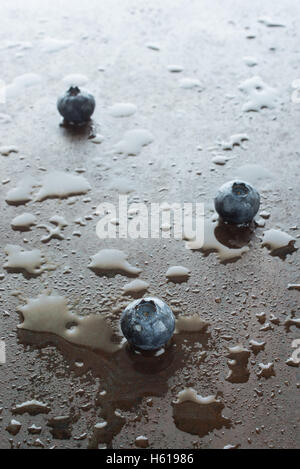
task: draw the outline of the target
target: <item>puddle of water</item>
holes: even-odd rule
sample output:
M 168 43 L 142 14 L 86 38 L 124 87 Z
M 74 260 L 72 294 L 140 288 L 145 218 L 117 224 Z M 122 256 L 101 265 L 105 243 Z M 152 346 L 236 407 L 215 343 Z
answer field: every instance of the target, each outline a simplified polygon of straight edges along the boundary
M 22 214 L 17 216 L 12 220 L 11 224 L 12 228 L 16 230 L 25 231 L 29 230 L 32 226 L 36 225 L 37 220 L 36 216 L 30 213 L 24 213 Z
M 147 437 L 143 435 L 136 437 L 135 441 L 135 445 L 139 448 L 147 448 L 149 445 L 149 441 Z
M 91 187 L 87 180 L 82 176 L 73 175 L 65 172 L 59 171 L 54 171 L 44 176 L 40 190 L 37 194 L 35 198 L 36 201 L 43 201 L 48 198 L 66 198 L 75 195 L 79 195 L 86 194 L 91 188 Z
M 128 178 L 124 177 L 122 177 L 114 176 L 113 180 L 110 185 L 109 184 L 110 189 L 116 190 L 119 194 L 128 194 L 134 191 L 133 182 L 131 182 Z
M 106 449 L 110 444 L 114 436 L 119 434 L 121 430 L 126 422 L 126 419 L 116 411 L 115 412 L 107 411 L 107 415 L 106 417 L 108 421 L 104 420 L 96 424 L 93 429 L 93 433 L 91 439 L 90 437 L 88 448 L 91 449 Z
M 230 370 L 228 376 L 227 374 L 226 380 L 232 383 L 244 383 L 248 381 L 250 374 L 248 368 L 248 363 L 250 355 L 250 351 L 239 344 L 239 345 L 233 347 L 229 347 L 229 352 L 227 356 L 229 358 L 228 365 Z
M 71 416 L 67 415 L 60 415 L 62 416 L 57 416 L 49 419 L 46 426 L 50 427 L 50 432 L 55 439 L 62 440 L 67 440 L 71 438 L 72 434 L 72 418 Z M 73 416 L 74 419 L 76 417 L 74 416 Z
M 5 199 L 7 203 L 14 205 L 20 205 L 24 204 L 32 199 L 32 195 L 33 188 L 36 183 L 36 181 L 31 177 L 27 177 L 22 180 L 16 188 L 10 190 L 7 194 Z
M 265 219 L 269 219 L 271 214 L 270 213 L 266 211 L 263 211 L 259 213 L 260 217 L 264 218 Z
M 13 205 L 24 204 L 32 199 L 33 188 L 35 187 L 42 186 L 35 197 L 34 201 L 43 201 L 48 198 L 66 198 L 75 195 L 79 195 L 86 194 L 91 188 L 91 187 L 87 180 L 82 176 L 73 175 L 62 171 L 53 171 L 44 176 L 41 184 L 35 179 L 31 177 L 24 178 L 17 187 L 9 191 L 6 197 L 6 202 Z
M 16 49 L 22 51 L 27 50 L 32 48 L 33 46 L 32 42 L 28 41 L 5 41 L 1 44 L 0 49 L 1 50 L 6 49 L 10 50 L 11 49 Z
M 37 225 L 37 228 L 47 229 L 48 234 L 42 237 L 40 241 L 45 242 L 45 243 L 49 241 L 53 238 L 61 240 L 65 239 L 64 238 L 64 236 L 62 232 L 64 228 L 68 226 L 68 222 L 66 221 L 64 217 L 56 215 L 52 217 L 49 221 L 55 227 L 49 226 L 51 225 L 43 224 Z
M 244 58 L 243 56 L 243 60 L 245 64 L 249 67 L 253 67 L 257 65 L 258 63 L 257 59 L 253 57 L 249 56 L 245 56 Z
M 128 262 L 128 258 L 127 254 L 122 251 L 115 249 L 104 249 L 99 251 L 96 255 L 92 256 L 91 261 L 89 268 L 93 270 L 97 273 L 104 273 L 104 274 L 109 272 L 120 273 L 127 275 L 139 275 L 142 270 L 133 266 Z
M 182 332 L 204 332 L 208 329 L 209 323 L 201 318 L 199 315 L 185 316 L 181 315 L 176 318 L 175 329 L 175 334 L 178 334 Z
M 187 249 L 195 250 L 199 250 L 207 255 L 211 252 L 216 252 L 218 259 L 222 262 L 234 261 L 241 257 L 245 253 L 249 251 L 249 247 L 246 245 L 237 248 L 233 247 L 229 247 L 222 243 L 224 242 L 228 242 L 228 230 L 234 230 L 234 227 L 225 224 L 221 224 L 214 218 L 210 219 L 206 219 L 204 225 L 204 244 L 202 238 L 199 242 L 197 239 L 188 241 L 186 243 Z M 236 242 L 240 242 L 242 244 L 248 244 L 251 234 L 251 230 L 249 234 L 249 229 L 242 229 L 236 232 Z M 223 240 L 221 244 L 219 240 Z M 217 240 L 216 233 L 218 237 Z
M 109 114 L 114 117 L 128 117 L 136 113 L 137 109 L 135 105 L 130 103 L 116 103 L 108 110 Z
M 25 367 L 23 375 L 21 372 L 16 378 L 19 378 L 14 381 L 13 365 L 7 368 L 7 383 L 11 385 L 11 396 L 9 391 L 2 405 L 7 410 L 11 408 L 10 400 L 15 399 L 16 394 L 18 400 L 13 402 L 21 403 L 23 400 L 31 398 L 36 395 L 47 403 L 48 395 L 43 392 L 43 382 L 50 382 L 48 384 L 53 387 L 57 384 L 57 378 L 60 385 L 57 396 L 54 391 L 52 408 L 52 398 L 49 398 L 51 400 L 51 408 L 49 405 L 39 401 L 27 401 L 16 406 L 16 414 L 22 414 L 36 415 L 51 412 L 51 418 L 47 422 L 50 429 L 44 428 L 48 417 L 42 417 L 40 422 L 35 422 L 43 425 L 38 427 L 32 424 L 30 428 L 28 424 L 32 423 L 27 415 L 20 417 L 21 423 L 23 425 L 21 437 L 14 441 L 14 446 L 32 444 L 40 448 L 52 444 L 51 439 L 45 436 L 46 430 L 50 438 L 49 430 L 55 438 L 70 438 L 72 432 L 71 423 L 73 423 L 68 415 L 57 415 L 53 417 L 54 407 L 56 406 L 56 413 L 60 403 L 65 406 L 65 409 L 69 408 L 67 412 L 73 413 L 81 417 L 91 431 L 92 435 L 88 433 L 85 434 L 76 429 L 76 435 L 78 435 L 68 446 L 80 445 L 80 440 L 86 438 L 90 447 L 110 445 L 114 435 L 118 434 L 127 420 L 127 425 L 119 442 L 123 447 L 127 444 L 136 445 L 137 447 L 144 447 L 152 444 L 152 437 L 155 443 L 159 442 L 162 445 L 172 444 L 172 431 L 177 442 L 186 441 L 187 445 L 194 444 L 193 439 L 177 431 L 172 424 L 172 416 L 170 421 L 170 408 L 166 407 L 163 399 L 162 402 L 155 402 L 154 408 L 147 413 L 147 404 L 139 408 L 140 398 L 150 394 L 160 396 L 171 390 L 170 387 L 174 385 L 175 390 L 179 382 L 182 384 L 186 377 L 184 372 L 187 371 L 188 379 L 185 385 L 193 385 L 193 381 L 198 383 L 197 388 L 203 396 L 214 392 L 214 389 L 207 390 L 211 385 L 220 385 L 222 389 L 222 376 L 224 361 L 220 353 L 218 341 L 214 342 L 214 334 L 209 336 L 207 349 L 212 349 L 207 361 L 199 366 L 197 361 L 199 356 L 198 345 L 200 350 L 205 349 L 202 332 L 206 331 L 208 323 L 196 315 L 193 316 L 179 316 L 176 323 L 176 333 L 171 343 L 162 354 L 154 357 L 146 355 L 138 356 L 127 346 L 120 348 L 119 345 L 114 344 L 111 329 L 107 324 L 105 318 L 99 315 L 93 315 L 86 318 L 72 313 L 66 299 L 54 302 L 53 295 L 47 305 L 47 300 L 43 298 L 30 298 L 24 307 L 24 323 L 20 326 L 18 347 L 20 348 L 23 344 L 37 345 L 37 347 L 24 347 L 24 363 L 22 362 L 22 352 L 20 356 L 21 362 Z M 255 437 L 254 427 L 247 426 L 247 416 L 249 417 L 249 412 L 242 407 L 252 393 L 251 387 L 247 391 L 248 385 L 237 387 L 228 383 L 225 385 L 226 397 L 224 397 L 224 403 L 234 410 L 235 419 L 239 419 L 244 425 L 238 426 L 228 439 L 224 437 L 225 428 L 230 426 L 230 422 L 222 416 L 222 409 L 216 403 L 219 402 L 218 394 L 207 398 L 197 395 L 196 391 L 178 394 L 177 406 L 175 404 L 174 419 L 178 428 L 200 436 L 213 432 L 205 441 L 195 440 L 198 445 L 213 446 L 219 443 L 222 446 L 228 442 L 233 444 L 227 445 L 227 448 L 236 448 L 238 445 L 234 443 L 239 442 L 241 437 L 241 443 L 247 445 L 247 439 L 252 430 Z M 243 321 L 248 322 L 245 315 L 248 302 L 242 306 L 243 299 L 234 296 L 235 293 L 239 293 L 239 286 L 234 280 L 241 283 L 242 288 L 259 286 L 259 283 L 252 283 L 258 281 L 254 266 L 246 264 L 244 266 L 248 272 L 243 271 L 243 262 L 241 262 L 237 271 L 235 269 L 228 269 L 236 274 L 232 276 L 226 268 L 227 275 L 223 268 L 219 269 L 218 278 L 212 279 L 213 283 L 209 282 L 209 274 L 214 272 L 205 268 L 203 269 L 203 282 L 200 282 L 199 296 L 207 289 L 209 297 L 210 296 L 209 290 L 213 290 L 214 287 L 224 287 L 224 299 L 222 298 L 226 310 L 225 297 L 227 295 L 229 305 L 232 302 L 232 308 L 238 310 L 241 305 L 240 313 L 236 317 L 239 320 L 231 322 L 227 317 L 231 335 L 236 337 L 234 331 L 236 331 L 237 337 L 240 330 L 243 330 Z M 216 251 L 222 263 L 228 259 L 235 259 L 241 256 L 248 249 L 251 233 L 243 230 L 237 231 L 211 223 L 207 230 L 209 234 L 208 239 L 206 239 L 203 248 L 204 254 L 208 254 L 211 250 Z M 93 312 L 107 308 L 102 306 L 108 304 L 107 309 L 112 310 L 117 318 L 119 311 L 116 311 L 119 306 L 118 301 L 124 302 L 124 297 L 118 298 L 118 291 L 121 293 L 122 284 L 114 284 L 121 279 L 97 279 L 95 275 L 87 275 L 86 285 L 82 284 L 80 289 L 84 304 L 87 306 L 87 309 Z M 35 193 L 41 194 L 44 190 L 44 198 L 57 197 L 67 197 L 74 193 L 66 191 L 66 184 L 62 181 L 62 189 L 49 182 L 44 189 L 44 181 L 40 192 L 39 190 L 41 186 L 36 180 L 28 180 L 19 184 L 17 187 L 8 193 L 8 202 L 16 205 L 30 201 L 33 198 Z M 109 274 L 118 271 L 120 265 L 124 272 L 124 265 L 125 265 L 125 275 L 139 275 L 140 269 L 136 269 L 135 261 L 132 266 L 128 261 L 126 254 L 119 251 L 114 262 L 111 257 L 111 249 L 108 258 L 101 255 L 97 258 L 100 253 L 93 256 L 91 265 L 94 260 L 95 270 Z M 36 215 L 50 224 L 38 225 L 47 231 L 42 241 L 49 241 L 51 238 L 64 239 L 63 227 L 67 226 L 66 220 L 62 217 L 52 217 L 49 222 L 49 217 L 54 213 L 48 213 L 47 208 L 54 206 L 57 203 L 53 201 L 45 202 L 41 208 L 44 210 Z M 197 299 L 189 298 L 189 289 L 183 286 L 168 286 L 172 290 L 164 293 L 174 300 L 174 305 L 187 312 L 190 307 L 190 312 L 197 311 Z M 28 93 L 28 88 L 31 95 L 35 90 L 27 87 L 41 86 L 41 79 L 23 75 L 23 78 L 19 77 L 15 80 L 18 83 L 9 85 L 13 85 L 10 92 L 20 98 Z M 59 41 L 58 39 L 46 38 L 44 42 L 42 31 L 38 35 L 41 38 L 43 51 L 48 53 L 55 53 L 74 44 L 72 41 Z M 274 431 L 269 438 L 255 441 L 254 446 L 271 443 L 277 444 L 279 440 L 274 418 L 278 420 L 278 412 L 284 412 L 284 410 L 276 410 L 276 398 L 273 402 L 275 406 L 275 414 L 272 414 L 272 409 L 269 411 L 267 420 Z M 70 295 L 77 293 L 77 284 L 79 285 L 72 273 L 68 281 L 58 276 L 45 279 L 49 287 L 52 280 L 63 291 L 68 290 Z M 266 188 L 266 181 L 273 178 L 266 175 L 257 165 L 257 171 L 253 170 L 254 176 L 247 166 L 240 168 L 246 174 L 244 176 L 237 176 L 256 185 L 255 180 L 257 180 Z M 37 219 L 34 215 L 26 213 L 14 218 L 11 225 L 18 230 L 28 230 L 30 227 L 36 225 Z M 149 283 L 139 279 L 136 279 L 124 286 L 123 294 L 140 295 L 143 292 L 143 288 L 149 288 Z M 231 350 L 231 355 L 228 356 L 232 374 L 237 373 L 240 358 L 246 361 L 247 349 L 242 348 L 240 352 Z M 120 151 L 126 155 L 126 150 L 137 152 L 132 154 L 139 154 L 144 146 L 152 142 L 147 142 L 147 138 L 141 138 L 142 142 L 129 142 L 125 139 L 125 143 L 122 142 L 121 149 L 125 147 L 125 150 Z M 123 181 L 117 178 L 112 182 L 111 189 L 114 189 L 120 193 L 128 193 L 132 191 L 129 179 L 124 178 Z M 92 416 L 86 412 L 88 407 L 84 408 L 78 403 L 76 396 L 77 385 L 81 385 L 86 395 L 86 399 L 91 407 Z M 170 79 L 169 73 L 182 73 L 183 68 L 176 65 L 166 68 L 167 62 L 162 63 L 162 71 L 164 69 L 164 78 Z M 259 353 L 264 350 L 264 342 L 249 340 L 249 349 L 253 354 Z M 66 87 L 70 81 L 80 83 L 80 87 L 87 78 L 80 74 L 68 75 L 64 81 Z M 181 273 L 183 273 L 183 266 L 170 267 L 166 275 L 170 280 L 178 281 L 180 277 L 180 272 L 174 272 L 174 269 L 181 269 Z M 101 291 L 98 289 L 99 296 L 98 295 L 94 305 L 88 303 L 90 302 L 92 295 L 89 295 L 87 290 L 94 291 L 98 280 L 103 284 L 103 290 Z M 185 89 L 194 89 L 194 92 L 203 90 L 198 80 L 191 79 L 189 83 L 186 82 L 183 83 Z M 228 142 L 225 141 L 223 149 L 233 149 L 235 145 L 242 145 L 242 140 L 237 139 L 236 136 L 231 136 Z M 6 280 L 10 283 L 2 283 L 3 289 L 15 288 L 17 276 L 6 274 Z M 100 386 L 106 388 L 106 395 L 100 392 L 95 404 L 93 394 L 97 381 L 95 376 L 99 377 Z M 285 323 L 286 329 L 300 327 L 300 319 L 294 317 L 288 318 Z M 164 278 L 157 277 L 157 272 L 154 270 L 152 279 L 149 272 L 149 279 L 151 278 L 151 286 L 154 279 L 159 280 L 159 285 L 160 292 L 165 290 L 166 284 Z M 17 46 L 11 43 L 12 57 L 14 57 L 14 52 L 32 47 L 32 44 L 19 43 Z M 295 276 L 295 269 L 290 271 L 290 276 L 283 278 L 283 288 L 286 288 L 287 281 L 299 280 Z M 87 151 L 99 153 L 99 161 L 103 160 L 102 148 L 96 148 L 92 145 L 87 148 Z M 161 53 L 145 51 L 148 60 L 162 58 Z M 129 409 L 131 417 L 126 415 L 126 419 L 115 411 L 117 407 Z M 35 283 L 39 282 L 39 279 L 24 283 L 25 290 L 31 291 L 35 289 Z M 41 440 L 26 436 L 27 429 L 33 435 L 43 431 L 42 439 L 45 438 L 45 444 Z M 44 376 L 39 386 L 37 382 L 32 391 L 30 381 L 40 374 Z M 270 21 L 257 29 L 265 35 L 272 31 L 264 31 L 265 26 L 276 27 L 278 25 Z M 80 253 L 80 244 L 75 239 L 75 244 L 71 242 L 72 255 Z M 169 177 L 175 176 L 167 166 L 167 162 L 164 162 L 165 167 L 163 169 L 166 174 L 166 181 L 164 183 L 167 186 Z M 9 423 L 13 435 L 15 430 L 11 426 L 20 424 L 20 422 L 7 419 L 7 415 L 4 416 L 5 425 Z M 276 339 L 272 339 L 272 350 L 282 359 Z M 71 213 L 66 212 L 68 220 L 79 216 L 74 207 L 70 207 Z M 214 155 L 214 164 L 222 164 L 228 160 L 219 155 Z M 295 390 L 291 387 L 294 386 L 294 381 L 289 379 L 291 386 L 286 392 L 289 393 L 291 401 L 294 399 Z M 270 303 L 264 298 L 257 298 L 259 304 L 269 310 Z M 84 253 L 88 247 L 81 238 L 84 245 L 84 252 L 81 252 L 80 262 L 77 260 L 77 265 L 81 266 L 83 260 L 83 267 L 87 267 L 84 265 Z M 95 138 L 90 140 L 92 143 L 103 143 L 104 137 L 98 133 Z M 33 152 L 33 160 L 31 158 L 27 159 L 29 169 L 37 167 Z M 297 293 L 287 292 L 288 301 L 295 302 Z M 203 167 L 204 187 L 199 189 L 205 191 L 209 183 Z M 54 351 L 52 348 L 40 351 L 44 343 L 49 343 L 57 348 Z M 120 109 L 115 112 L 119 113 L 116 117 L 126 117 L 126 102 L 121 113 Z M 109 126 L 104 128 L 106 138 L 110 139 L 113 135 Z M 292 445 L 292 439 L 282 436 L 281 443 Z M 252 302 L 251 293 L 257 293 L 259 290 L 255 289 L 251 291 L 248 298 L 251 303 L 249 305 L 255 307 L 255 301 Z M 105 39 L 104 43 L 109 47 L 112 45 L 110 35 L 107 38 L 99 38 L 100 40 Z M 245 64 L 253 68 L 255 59 L 247 58 Z M 0 122 L 11 122 L 10 116 L 0 116 Z M 17 256 L 24 252 L 20 246 L 13 246 L 15 254 L 18 249 Z M 231 311 L 219 311 L 217 322 L 222 320 L 222 314 L 225 315 Z M 258 35 L 257 40 L 260 46 L 264 39 L 270 39 L 270 34 L 264 38 Z M 149 427 L 145 435 L 141 427 L 143 426 L 143 418 Z M 33 324 L 37 333 L 21 326 Z M 177 256 L 177 262 L 187 262 L 188 255 L 181 258 Z M 156 414 L 156 405 L 166 419 L 164 420 Z M 155 51 L 160 50 L 160 46 L 154 44 L 147 44 Z M 239 24 L 238 18 L 233 18 L 230 28 Z M 264 259 L 270 267 L 272 265 L 272 258 L 265 256 Z M 262 63 L 266 62 L 266 56 L 263 58 L 262 50 L 260 51 L 259 59 Z M 33 264 L 32 270 L 41 270 L 45 267 L 44 264 L 36 267 Z M 51 18 L 48 18 L 47 28 L 44 30 L 51 31 Z M 82 213 L 80 215 L 84 221 L 80 222 L 81 226 L 86 226 L 85 215 Z M 68 30 L 71 23 L 74 25 L 71 11 L 67 28 Z M 103 176 L 102 167 L 95 176 L 99 179 Z M 106 178 L 102 179 L 106 190 L 110 180 Z M 155 258 L 160 255 L 161 251 L 150 251 Z M 275 317 L 268 313 L 269 322 L 276 321 Z M 146 16 L 153 25 L 150 9 Z M 163 428 L 160 427 L 162 423 L 168 430 L 163 437 Z M 253 100 L 258 105 L 263 107 L 263 105 L 256 97 Z M 267 397 L 261 405 L 269 405 L 270 402 Z M 156 429 L 161 433 L 162 439 L 158 441 Z M 214 317 L 212 304 L 210 310 L 209 317 Z M 11 214 L 12 207 L 5 207 L 8 214 Z M 19 236 L 21 240 L 22 234 L 10 233 L 13 237 Z M 102 352 L 108 353 L 116 351 L 107 358 Z M 214 431 L 215 428 L 223 428 L 223 433 Z M 9 160 L 1 159 L 4 166 L 9 163 Z M 176 158 L 181 156 L 174 153 L 174 167 L 176 163 Z M 218 134 L 223 132 L 218 128 L 217 122 L 215 126 Z M 134 420 L 132 412 L 137 411 L 137 418 Z M 253 324 L 258 331 L 260 327 L 259 323 Z M 24 62 L 24 70 L 31 70 Z M 298 285 L 292 284 L 290 289 L 299 290 L 300 288 L 291 288 Z M 183 59 L 180 53 L 175 61 Z M 58 333 L 51 331 L 57 325 Z M 150 30 L 148 38 L 155 39 L 155 35 L 150 35 Z M 91 169 L 87 161 L 87 174 Z M 88 43 L 97 37 L 90 36 Z M 265 48 L 265 54 L 268 54 L 268 43 Z M 280 49 L 283 51 L 285 44 L 280 44 Z M 261 426 L 262 419 L 259 418 L 259 411 L 257 417 Z M 176 77 L 176 84 L 183 74 Z M 119 168 L 121 175 L 126 168 Z M 22 116 L 14 116 L 17 122 Z M 116 122 L 114 118 L 114 124 L 124 124 L 124 122 Z M 40 142 L 32 142 L 36 148 Z M 165 224 L 161 227 L 166 230 L 169 227 Z M 199 254 L 192 254 L 193 260 L 195 255 L 199 260 Z M 185 280 L 188 279 L 188 272 L 185 271 Z M 116 142 L 119 137 L 115 135 L 113 142 Z M 269 393 L 267 387 L 264 391 L 266 396 Z M 45 234 L 44 232 L 34 232 L 32 234 Z M 278 300 L 274 297 L 271 304 L 275 303 Z M 246 45 L 255 46 L 255 41 Z M 89 205 L 91 212 L 96 208 Z M 261 90 L 254 91 L 260 96 Z M 68 253 L 63 251 L 62 252 L 64 258 Z M 44 53 L 43 58 L 51 58 Z M 139 188 L 139 183 L 135 187 L 137 192 Z M 90 428 L 91 422 L 94 422 L 94 427 Z M 245 67 L 243 63 L 240 63 L 240 68 Z M 258 131 L 257 139 L 260 141 L 260 136 Z M 12 157 L 11 162 L 19 158 Z M 27 251 L 31 257 L 33 251 Z M 64 317 L 69 323 L 63 323 Z M 10 345 L 14 345 L 13 336 Z M 8 225 L 13 215 L 8 218 Z M 88 227 L 81 231 L 88 232 Z M 99 261 L 100 268 L 97 268 L 97 261 Z M 245 337 L 247 331 L 245 330 L 242 336 Z M 230 275 L 231 275 L 232 285 L 227 284 L 230 283 Z M 136 15 L 141 13 L 137 11 L 133 12 Z M 221 291 L 215 294 L 222 296 Z M 55 337 L 49 337 L 48 334 L 53 334 Z M 91 205 L 97 203 L 90 200 Z M 66 249 L 69 242 L 64 243 Z M 39 242 L 39 239 L 34 238 L 35 242 Z M 231 393 L 232 389 L 236 390 L 234 394 Z M 90 189 L 85 185 L 85 191 Z M 74 377 L 80 377 L 77 382 Z M 281 375 L 281 380 L 287 379 Z M 250 404 L 254 402 L 249 402 L 250 414 L 251 412 Z M 203 388 L 202 388 L 201 381 L 203 377 Z M 251 53 L 258 50 L 251 49 Z M 194 142 L 194 149 L 198 144 Z M 164 247 L 168 250 L 168 243 Z M 257 320 L 254 313 L 254 322 Z M 188 91 L 182 91 L 182 93 L 189 93 Z M 292 428 L 293 420 L 289 426 Z M 237 431 L 240 436 L 236 438 Z M 149 197 L 145 192 L 144 197 Z M 29 380 L 26 386 L 26 381 L 28 377 Z M 147 59 L 147 67 L 150 66 Z M 22 107 L 21 99 L 18 99 Z M 179 177 L 179 165 L 177 163 Z M 251 173 L 254 179 L 251 181 Z M 69 184 L 74 188 L 75 184 Z M 203 262 L 203 268 L 207 264 Z M 163 275 L 165 271 L 158 273 Z M 89 282 L 88 276 L 93 282 Z M 177 335 L 179 333 L 183 335 L 180 337 Z M 288 355 L 284 355 L 284 361 Z M 66 163 L 65 168 L 70 166 Z M 261 353 L 262 358 L 266 355 Z M 218 359 L 220 358 L 221 363 L 218 363 Z M 119 95 L 125 97 L 124 93 Z M 172 132 L 172 125 L 169 125 Z M 278 388 L 281 383 L 278 381 Z M 59 442 L 52 443 L 59 445 Z M 76 17 L 76 7 L 74 11 Z M 251 103 L 252 95 L 249 99 Z M 247 285 L 245 286 L 245 281 L 247 280 Z M 107 336 L 105 331 L 107 326 Z M 111 69 L 109 74 L 114 71 Z M 63 56 L 60 56 L 60 59 L 63 59 Z M 5 236 L 5 230 L 2 230 Z M 87 271 L 86 274 L 92 274 Z M 92 372 L 92 378 L 89 373 Z M 97 69 L 96 63 L 95 73 Z M 262 90 L 262 94 L 266 93 Z M 280 31 L 275 32 L 280 34 Z M 242 33 L 243 38 L 245 33 Z M 220 146 L 217 150 L 220 151 Z M 270 205 L 272 200 L 269 200 Z M 82 19 L 84 24 L 84 17 Z M 202 142 L 206 146 L 205 142 Z M 8 147 L 4 151 L 7 151 Z M 57 202 L 60 205 L 60 201 Z M 94 252 L 101 248 L 98 248 Z
M 194 335 L 203 352 L 203 347 L 207 347 L 206 329 L 209 324 L 197 316 L 179 317 L 177 323 L 177 333 L 168 347 L 158 353 L 145 352 L 138 354 L 129 346 L 112 342 L 112 330 L 102 315 L 79 316 L 70 312 L 65 297 L 40 295 L 36 298 L 27 299 L 25 305 L 18 308 L 24 319 L 23 323 L 19 326 L 19 338 L 22 343 L 44 346 L 48 344 L 55 344 L 71 365 L 72 370 L 79 376 L 83 376 L 88 370 L 92 370 L 95 376 L 99 376 L 106 388 L 101 390 L 95 403 L 99 410 L 101 418 L 95 426 L 87 447 L 94 448 L 104 444 L 110 447 L 113 437 L 120 432 L 126 419 L 115 409 L 129 410 L 145 396 L 162 396 L 167 392 L 169 379 L 186 364 L 187 358 L 181 344 L 185 344 L 184 334 Z M 193 410 L 193 419 L 188 416 L 189 424 L 184 424 L 185 405 L 190 412 L 190 403 L 184 397 L 192 397 L 181 395 L 179 405 L 174 407 L 174 419 L 178 427 L 195 434 L 204 435 L 216 428 L 229 427 L 231 422 L 222 416 L 223 405 L 213 396 L 202 398 L 195 393 L 197 402 L 191 403 L 197 407 Z
M 111 339 L 113 334 L 112 330 L 103 316 L 94 314 L 83 317 L 70 312 L 66 298 L 61 296 L 53 295 L 50 296 L 42 294 L 36 298 L 27 299 L 25 306 L 19 306 L 18 310 L 22 315 L 24 319 L 23 323 L 17 326 L 20 329 L 53 334 L 58 336 L 73 344 L 98 350 L 108 353 L 113 353 L 120 349 L 120 345 L 113 343 Z
M 268 27 L 274 28 L 279 27 L 285 27 L 285 24 L 277 21 L 275 21 L 270 18 L 266 17 L 260 17 L 258 20 L 259 23 L 263 24 Z
M 222 166 L 226 164 L 230 158 L 227 157 L 222 155 L 217 155 L 213 157 L 211 161 L 213 161 L 211 162 L 217 165 L 221 165 Z
M 297 368 L 299 367 L 299 363 L 300 363 L 295 357 L 289 357 L 286 361 L 285 363 L 289 366 Z
M 40 401 L 34 400 L 29 400 L 31 401 L 26 401 L 20 404 L 19 404 L 12 408 L 12 413 L 16 415 L 22 415 L 26 413 L 27 413 L 32 416 L 35 416 L 41 414 L 47 414 L 51 411 L 51 407 L 47 404 Z
M 106 138 L 102 135 L 97 133 L 96 134 L 92 139 L 91 137 L 90 142 L 94 143 L 95 144 L 101 144 L 105 139 Z
M 17 147 L 13 145 L 5 145 L 0 147 L 0 154 L 3 156 L 8 156 L 12 153 L 18 153 L 19 151 Z
M 300 284 L 288 284 L 288 290 L 295 290 L 300 291 Z
M 21 429 L 22 425 L 19 421 L 12 419 L 9 424 L 6 428 L 6 431 L 10 433 L 11 435 L 16 436 L 19 432 Z
M 249 139 L 248 135 L 244 133 L 240 133 L 232 135 L 231 135 L 228 141 L 223 141 L 221 144 L 223 150 L 233 150 L 234 146 L 242 146 L 243 142 L 248 141 Z
M 85 86 L 88 82 L 89 81 L 88 77 L 82 74 L 72 74 L 65 76 L 62 81 L 67 86 L 65 87 L 78 86 L 76 87 Z
M 6 245 L 4 250 L 8 257 L 3 267 L 11 271 L 25 271 L 31 274 L 38 275 L 42 273 L 47 270 L 46 266 L 42 267 L 45 262 L 44 256 L 40 250 L 36 249 L 32 251 L 25 251 L 22 247 L 15 245 Z
M 26 89 L 40 84 L 42 82 L 42 78 L 40 75 L 33 73 L 26 73 L 15 78 L 11 84 L 7 85 L 6 90 L 6 96 L 8 99 L 17 97 L 18 95 L 23 93 Z
M 158 44 L 154 43 L 148 43 L 147 42 L 146 47 L 154 51 L 158 51 L 160 50 L 160 46 Z

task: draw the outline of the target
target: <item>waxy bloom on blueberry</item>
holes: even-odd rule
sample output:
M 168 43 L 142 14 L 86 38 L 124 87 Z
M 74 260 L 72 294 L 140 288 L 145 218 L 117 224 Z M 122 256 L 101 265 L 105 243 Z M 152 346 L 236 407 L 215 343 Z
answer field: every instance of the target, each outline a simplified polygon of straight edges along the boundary
M 64 118 L 66 122 L 76 124 L 82 124 L 89 121 L 95 109 L 96 104 L 94 97 L 90 94 L 86 92 L 82 91 L 77 87 L 70 87 L 68 91 L 62 96 L 58 99 L 57 104 L 57 108 L 59 112 Z
M 169 306 L 160 299 L 150 297 L 137 300 L 129 304 L 123 312 L 121 318 L 121 328 L 124 335 L 128 342 L 133 346 L 143 350 L 156 350 L 162 347 L 169 341 L 173 334 L 175 327 L 175 318 L 172 311 Z
M 257 190 L 248 183 L 239 180 L 235 180 L 224 184 L 218 191 L 214 201 L 216 211 L 224 222 L 238 225 L 241 224 L 249 224 L 253 219 L 257 213 L 260 205 L 260 196 Z

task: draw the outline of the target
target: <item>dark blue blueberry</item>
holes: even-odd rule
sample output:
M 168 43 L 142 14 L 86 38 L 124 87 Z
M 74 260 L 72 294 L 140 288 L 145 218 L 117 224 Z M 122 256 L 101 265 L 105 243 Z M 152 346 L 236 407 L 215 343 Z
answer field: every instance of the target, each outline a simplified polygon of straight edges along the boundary
M 224 222 L 238 225 L 241 224 L 249 224 L 253 219 L 257 213 L 260 205 L 260 196 L 257 190 L 248 183 L 238 180 L 234 180 L 223 185 L 218 191 L 214 201 L 216 211 Z
M 162 347 L 169 341 L 173 334 L 175 327 L 175 318 L 169 306 L 161 300 L 156 298 L 147 298 L 134 301 L 128 305 L 121 315 L 121 329 L 128 342 L 133 346 L 145 350 L 156 350 Z
M 79 87 L 70 87 L 70 89 L 62 96 L 58 99 L 57 104 L 57 108 L 59 112 L 64 118 L 66 122 L 76 124 L 82 124 L 89 121 L 95 109 L 95 101 L 94 97 L 90 94 L 86 92 L 80 91 Z

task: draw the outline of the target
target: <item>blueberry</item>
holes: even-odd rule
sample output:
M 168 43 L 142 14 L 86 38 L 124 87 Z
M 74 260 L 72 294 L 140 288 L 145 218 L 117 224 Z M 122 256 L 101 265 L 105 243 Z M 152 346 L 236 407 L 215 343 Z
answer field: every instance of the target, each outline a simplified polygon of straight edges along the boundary
M 169 306 L 161 300 L 156 298 L 145 298 L 134 301 L 128 305 L 121 315 L 121 329 L 128 342 L 133 346 L 143 350 L 156 350 L 162 347 L 169 341 L 173 334 L 175 327 L 175 318 Z
M 218 191 L 214 201 L 216 211 L 224 222 L 238 225 L 241 224 L 249 224 L 253 219 L 257 213 L 260 205 L 260 196 L 257 190 L 248 183 L 239 180 L 235 180 L 224 184 Z
M 89 121 L 95 109 L 95 101 L 94 97 L 90 94 L 86 92 L 80 91 L 79 87 L 70 87 L 70 89 L 62 96 L 58 99 L 57 104 L 57 108 L 59 112 L 64 118 L 66 122 L 76 124 L 82 124 Z

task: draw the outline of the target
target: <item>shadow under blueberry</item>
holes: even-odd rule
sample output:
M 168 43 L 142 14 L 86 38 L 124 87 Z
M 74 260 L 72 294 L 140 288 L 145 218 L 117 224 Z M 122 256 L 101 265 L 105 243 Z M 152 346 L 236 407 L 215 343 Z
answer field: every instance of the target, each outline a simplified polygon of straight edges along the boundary
M 113 279 L 116 275 L 120 275 L 124 276 L 124 271 L 125 270 L 116 268 L 111 270 L 108 270 L 104 268 L 102 270 L 101 268 L 88 266 L 88 267 L 96 276 L 101 278 L 102 277 L 109 279 Z M 134 278 L 138 277 L 139 273 L 133 273 L 126 271 L 125 276 L 129 278 Z M 126 295 L 130 296 L 128 294 L 126 294 Z M 139 296 L 136 297 L 139 298 Z M 131 297 L 132 295 L 130 294 Z
M 30 273 L 25 269 L 20 267 L 20 268 L 15 267 L 17 268 L 9 267 L 5 266 L 4 268 L 8 273 L 13 274 L 22 274 L 25 279 L 27 280 L 34 279 L 40 276 L 44 271 L 42 270 L 38 272 L 34 273 Z

